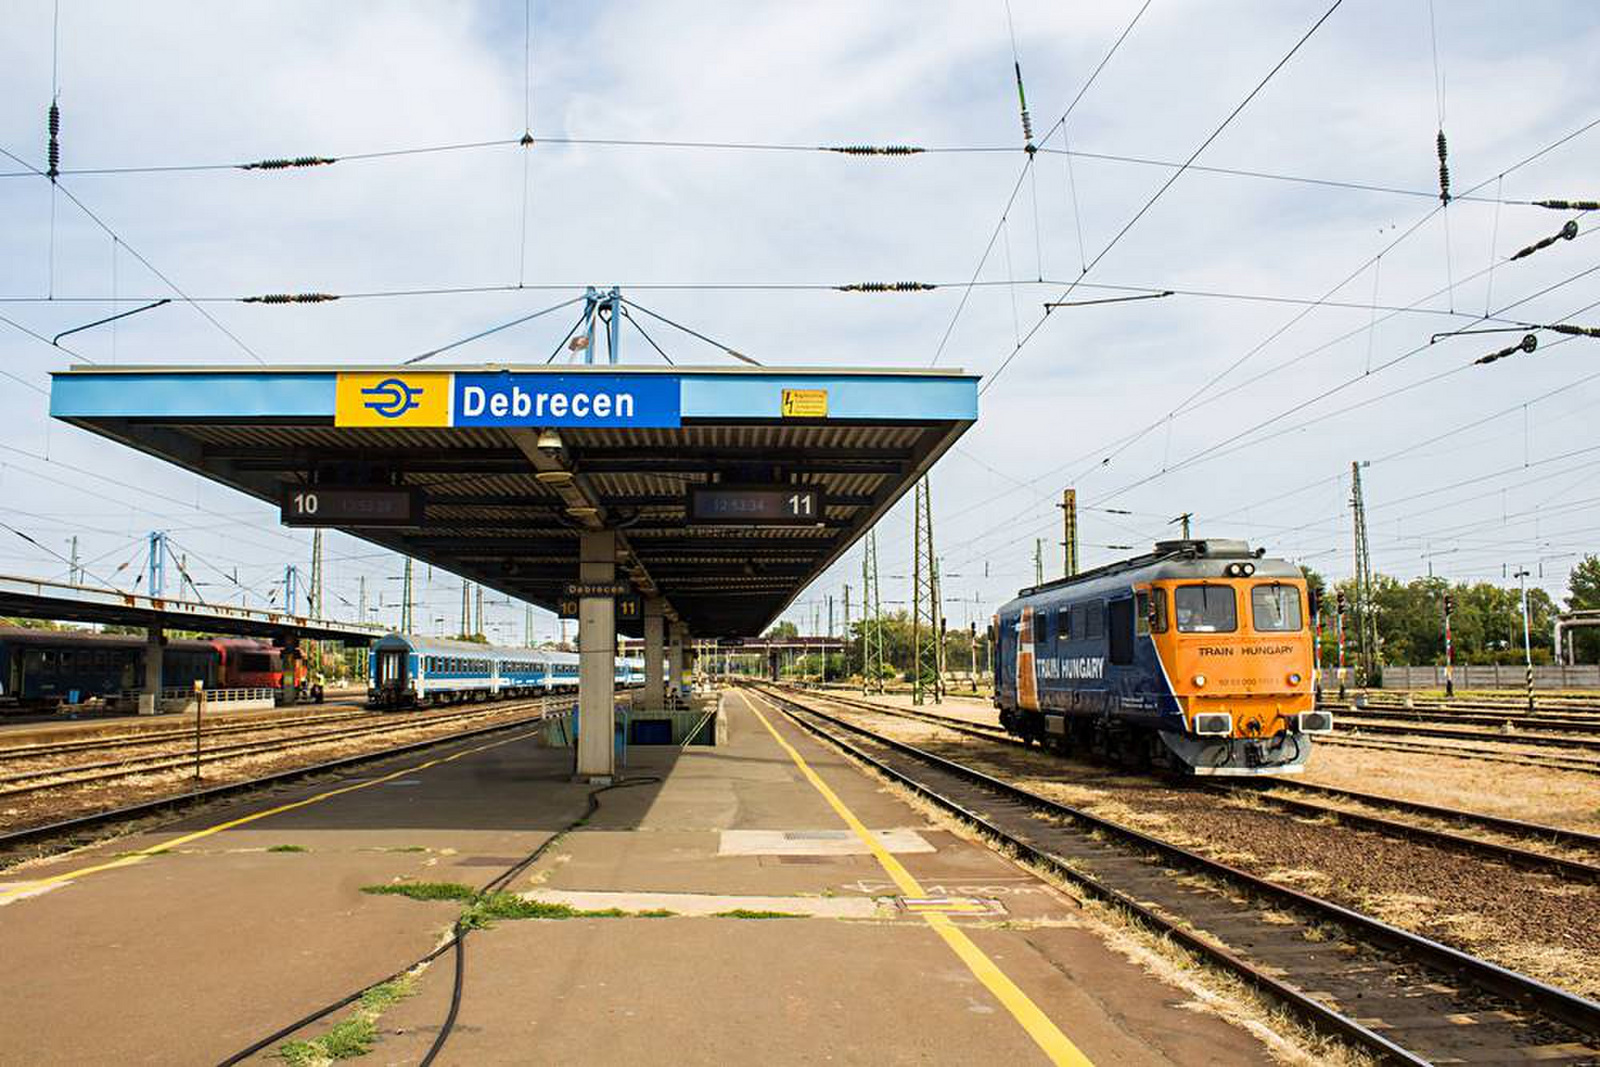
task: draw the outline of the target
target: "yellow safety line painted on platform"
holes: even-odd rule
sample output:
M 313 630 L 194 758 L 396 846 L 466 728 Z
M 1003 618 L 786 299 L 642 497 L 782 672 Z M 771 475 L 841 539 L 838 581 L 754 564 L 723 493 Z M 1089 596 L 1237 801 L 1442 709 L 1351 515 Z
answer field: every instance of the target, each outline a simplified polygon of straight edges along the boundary
M 0 906 L 38 892 L 41 888 L 74 880 L 98 872 L 134 865 L 150 857 L 233 828 L 386 782 L 495 747 L 536 735 L 537 729 L 511 737 L 466 749 L 401 769 L 377 778 L 347 785 L 292 802 L 237 818 L 192 832 L 118 857 L 109 861 L 30 881 L 10 884 L 0 894 Z
M 945 914 L 924 912 L 921 916 L 966 965 L 971 972 L 1006 1008 L 1053 1063 L 1078 1067 L 1090 1067 L 1091 1062 L 1035 1003 Z M 740 693 L 746 704 L 835 812 L 866 845 L 905 897 L 928 897 L 925 890 L 895 856 L 881 846 L 875 836 L 807 763 L 797 750 L 784 739 L 756 705 Z

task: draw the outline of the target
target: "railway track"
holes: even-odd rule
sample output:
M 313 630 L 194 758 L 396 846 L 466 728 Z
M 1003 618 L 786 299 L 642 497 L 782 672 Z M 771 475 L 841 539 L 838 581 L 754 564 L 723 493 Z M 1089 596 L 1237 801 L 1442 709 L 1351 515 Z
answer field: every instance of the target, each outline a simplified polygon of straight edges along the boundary
M 1244 781 L 1224 785 L 1195 782 L 1189 784 L 1223 795 L 1237 795 L 1248 790 L 1252 798 L 1298 815 L 1331 818 L 1350 826 L 1492 859 L 1521 869 L 1547 872 L 1570 880 L 1600 884 L 1600 835 L 1557 827 L 1302 782 L 1295 779 Z M 1031 749 L 1031 745 L 1000 728 L 923 710 L 895 708 L 827 693 L 807 695 L 847 707 L 925 722 L 968 736 L 1016 748 Z M 1291 795 L 1295 791 L 1378 809 L 1391 813 L 1418 816 L 1487 834 L 1517 839 L 1513 844 L 1330 804 Z M 1564 856 L 1549 850 L 1553 847 L 1567 850 Z
M 281 732 L 270 738 L 234 742 L 202 748 L 198 762 L 203 765 L 291 750 L 309 745 L 342 742 L 375 735 L 423 728 L 438 723 L 463 723 L 501 714 L 526 705 L 541 707 L 553 698 L 538 698 L 531 701 L 473 705 L 471 710 L 419 718 L 386 716 L 360 716 L 361 723 L 322 730 Z M 141 756 L 122 756 L 117 759 L 57 766 L 45 766 L 0 776 L 0 799 L 25 793 L 96 783 L 195 766 L 197 761 L 192 747 L 193 731 L 177 733 L 163 751 Z
M 89 737 L 65 741 L 22 744 L 0 748 L 0 764 L 16 759 L 98 750 L 112 750 L 193 739 L 193 724 L 169 728 Z M 206 737 L 227 736 L 306 725 L 319 725 L 384 714 L 364 709 L 359 710 L 331 711 L 308 715 L 245 721 L 226 721 L 204 727 Z
M 1215 964 L 1289 1007 L 1319 1031 L 1344 1038 L 1386 1061 L 1414 1064 L 1441 1062 L 1593 1063 L 1600 1055 L 1600 1004 L 1276 882 L 1268 881 L 1147 834 L 1056 802 L 976 770 L 842 719 L 779 692 L 756 690 L 803 728 L 1100 899 L 1119 907 L 1189 951 Z
M 1552 770 L 1572 771 L 1581 773 L 1600 774 L 1600 761 L 1577 758 L 1562 758 L 1560 754 L 1520 753 L 1427 744 L 1415 741 L 1404 741 L 1337 731 L 1333 734 L 1322 736 L 1316 743 L 1378 750 L 1436 755 Z
M 89 843 L 108 828 L 155 817 L 173 816 L 197 806 L 326 774 L 337 774 L 369 764 L 455 743 L 475 740 L 492 734 L 532 726 L 568 710 L 545 707 L 539 714 L 480 726 L 465 730 L 279 771 L 260 776 L 151 799 L 45 823 L 0 832 L 0 867 L 19 851 L 35 855 L 50 851 L 51 843 L 68 849 Z
M 1545 716 L 1529 716 L 1525 714 L 1500 715 L 1472 712 L 1468 713 L 1438 712 L 1427 709 L 1384 708 L 1335 709 L 1337 720 L 1344 722 L 1387 722 L 1418 723 L 1442 726 L 1477 726 L 1490 729 L 1505 729 L 1543 731 L 1570 731 L 1592 735 L 1600 731 L 1600 718 L 1584 718 Z

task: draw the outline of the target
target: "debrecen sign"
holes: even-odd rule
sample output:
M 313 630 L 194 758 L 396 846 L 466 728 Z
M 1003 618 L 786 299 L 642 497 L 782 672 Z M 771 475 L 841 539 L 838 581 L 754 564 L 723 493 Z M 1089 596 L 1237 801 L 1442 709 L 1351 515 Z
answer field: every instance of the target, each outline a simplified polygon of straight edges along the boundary
M 566 375 L 503 373 L 495 374 L 456 374 L 454 382 L 453 425 L 460 427 L 483 426 L 594 427 L 676 427 L 680 425 L 680 379 L 671 375 Z

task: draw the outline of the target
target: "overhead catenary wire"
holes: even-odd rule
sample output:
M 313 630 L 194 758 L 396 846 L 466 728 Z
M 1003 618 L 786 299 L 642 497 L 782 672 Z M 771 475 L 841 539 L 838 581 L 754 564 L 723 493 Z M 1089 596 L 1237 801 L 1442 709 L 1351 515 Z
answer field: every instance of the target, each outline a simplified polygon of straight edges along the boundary
M 265 360 L 248 345 L 197 302 L 189 298 L 187 293 L 92 210 L 65 185 L 55 181 L 53 188 L 57 189 L 99 228 L 137 259 L 141 264 L 165 284 L 182 300 L 231 340 L 238 347 L 258 363 L 265 364 Z M 4 147 L 0 147 L 0 153 L 29 168 L 36 173 L 41 173 Z
M 1331 16 L 1342 4 L 1344 0 L 1335 0 L 1325 11 L 1210 134 L 1200 143 L 1181 166 L 1168 177 L 1100 251 L 1089 262 L 1084 273 L 1091 271 L 1151 209 L 1206 148 L 1210 146 Z M 979 391 L 981 395 L 993 386 L 1047 319 L 1047 314 L 1035 324 L 996 369 L 987 374 Z M 1057 300 L 1065 300 L 1077 283 L 1073 282 Z
M 1319 307 L 1342 306 L 1329 298 L 1374 263 L 1377 258 L 1372 256 L 1326 292 L 1321 299 L 1306 302 L 1306 307 L 1224 369 L 1188 395 L 1170 414 L 1112 442 L 1097 447 L 1041 476 L 1048 477 L 1086 460 L 1093 455 L 1105 456 L 1095 466 L 1104 466 L 1117 454 L 1175 416 L 1200 405 L 1196 401 L 1218 382 Z M 1501 171 L 1497 178 L 1486 179 L 1474 187 L 1474 191 L 1527 166 L 1600 125 L 1600 118 L 1595 118 L 1536 150 Z M 1295 357 L 1207 399 L 1207 404 L 1308 358 L 1360 332 L 1358 328 Z M 1433 209 L 1387 245 L 1378 255 L 1386 254 L 1417 230 L 1441 208 L 1436 205 Z M 1422 300 L 1432 299 L 1446 291 L 1442 289 Z M 1093 283 L 1080 282 L 1078 287 L 1091 287 Z M 1107 456 L 1106 449 L 1114 450 Z M 1491 318 L 1486 309 L 1486 319 Z
M 929 365 L 937 365 L 969 301 L 970 296 L 1007 221 L 1019 191 L 1030 173 L 1036 158 L 1036 150 L 1028 152 L 1004 206 L 974 269 L 961 298 L 943 334 Z M 1153 0 L 1145 0 L 1091 73 L 1062 114 L 1041 139 L 1041 143 L 1048 141 L 1057 129 L 1064 130 L 1068 118 L 1147 10 Z M 1020 67 L 1018 76 L 1020 92 Z

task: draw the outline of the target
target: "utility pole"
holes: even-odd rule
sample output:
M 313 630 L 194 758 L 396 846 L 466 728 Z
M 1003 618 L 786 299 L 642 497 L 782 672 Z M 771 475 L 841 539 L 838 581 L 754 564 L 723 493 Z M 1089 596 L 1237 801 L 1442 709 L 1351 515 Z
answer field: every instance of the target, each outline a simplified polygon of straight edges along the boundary
M 1454 697 L 1453 672 L 1453 645 L 1451 619 L 1453 608 L 1453 600 L 1451 595 L 1447 590 L 1443 595 L 1443 630 L 1445 661 L 1445 695 L 1447 699 Z
M 1347 602 L 1344 592 L 1338 592 L 1336 596 L 1336 627 L 1338 698 L 1342 701 L 1346 699 L 1346 638 L 1345 621 Z
M 1363 462 L 1352 461 L 1352 507 L 1355 567 L 1355 620 L 1357 625 L 1360 675 L 1359 682 L 1362 687 L 1372 684 L 1376 671 L 1376 613 L 1372 602 L 1373 586 L 1366 521 L 1360 473 Z
M 914 704 L 924 704 L 930 696 L 935 703 L 940 702 L 940 623 L 942 615 L 938 598 L 937 560 L 934 548 L 929 480 L 925 474 L 916 484 L 914 491 L 914 547 L 912 601 L 912 679 Z
M 851 587 L 847 582 L 843 588 L 843 624 L 841 644 L 842 656 L 844 663 L 846 678 L 848 675 L 848 655 L 850 640 L 851 602 Z
M 484 603 L 483 598 L 483 588 L 481 584 L 475 584 L 475 624 L 472 633 L 476 635 L 485 633 L 483 614 Z
M 1521 605 L 1524 628 L 1524 639 L 1527 710 L 1531 713 L 1535 712 L 1534 686 L 1534 673 L 1531 655 L 1531 633 L 1530 616 L 1526 584 L 1526 579 L 1530 573 L 1525 566 L 1520 566 L 1515 575 L 1519 580 L 1521 596 Z
M 323 529 L 315 528 L 313 533 L 309 588 L 309 614 L 319 618 L 324 618 Z
M 884 657 L 881 610 L 881 592 L 875 530 L 869 530 L 866 537 L 863 560 L 863 612 L 862 637 L 863 694 L 884 691 L 883 673 Z
M 286 568 L 284 581 L 285 597 L 285 611 L 294 614 L 298 591 L 298 567 L 291 563 Z
M 1314 604 L 1312 614 L 1313 644 L 1314 648 L 1313 671 L 1314 707 L 1322 703 L 1322 687 L 1323 671 L 1322 667 L 1323 619 L 1323 597 L 1318 596 Z
M 525 603 L 524 628 L 524 642 L 525 646 L 530 648 L 534 646 L 533 628 L 534 624 L 533 619 L 533 605 Z
M 1064 536 L 1063 542 L 1064 552 L 1064 576 L 1070 578 L 1079 573 L 1079 549 L 1076 492 L 1072 487 L 1063 490 L 1062 508 L 1063 512 Z
M 79 537 L 75 535 L 70 538 L 69 584 L 77 585 L 82 583 L 82 569 L 79 562 Z
M 1035 539 L 1034 554 L 1035 582 L 1035 586 L 1043 585 L 1043 543 L 1042 539 Z
M 1191 521 L 1193 517 L 1193 513 L 1189 512 L 1184 512 L 1169 522 L 1169 525 L 1174 524 L 1180 524 L 1181 538 L 1188 541 L 1191 537 Z
M 400 631 L 403 635 L 413 633 L 413 560 L 407 555 L 404 566 L 403 585 Z
M 471 588 L 469 580 L 463 579 L 462 584 L 461 617 L 459 636 L 464 640 L 470 632 L 471 618 Z
M 826 637 L 830 641 L 834 634 L 834 596 L 830 593 L 827 598 L 827 628 Z M 822 682 L 826 684 L 828 676 L 828 651 L 826 640 L 821 650 L 821 670 Z

